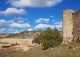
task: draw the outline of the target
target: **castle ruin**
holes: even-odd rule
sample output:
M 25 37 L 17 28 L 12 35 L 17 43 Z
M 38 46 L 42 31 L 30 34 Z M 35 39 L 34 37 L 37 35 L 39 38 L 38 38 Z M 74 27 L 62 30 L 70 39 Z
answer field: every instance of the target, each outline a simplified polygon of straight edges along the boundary
M 63 25 L 62 23 L 63 27 L 63 43 L 68 42 L 76 41 L 79 40 L 80 36 L 80 10 L 79 10 L 75 12 L 71 9 L 67 9 L 69 10 L 64 10 L 63 13 Z

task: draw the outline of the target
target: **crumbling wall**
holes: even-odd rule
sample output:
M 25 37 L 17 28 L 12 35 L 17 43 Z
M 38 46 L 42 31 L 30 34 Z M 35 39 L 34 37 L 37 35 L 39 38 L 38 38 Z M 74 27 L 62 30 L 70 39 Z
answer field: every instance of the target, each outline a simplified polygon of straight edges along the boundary
M 74 40 L 78 40 L 77 39 L 80 35 L 80 10 L 79 10 L 74 13 L 73 14 L 73 36 Z

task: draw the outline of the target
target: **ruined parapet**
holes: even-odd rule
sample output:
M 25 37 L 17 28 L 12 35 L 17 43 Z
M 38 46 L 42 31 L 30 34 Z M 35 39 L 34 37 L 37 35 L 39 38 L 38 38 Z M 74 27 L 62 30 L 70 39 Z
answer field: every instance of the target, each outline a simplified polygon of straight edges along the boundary
M 79 10 L 73 13 L 73 36 L 75 42 L 79 37 L 80 33 L 80 10 Z
M 72 13 L 74 13 L 74 11 L 70 9 L 66 10 L 64 10 L 63 13 L 63 43 L 65 40 L 68 41 L 66 38 L 71 38 L 69 39 L 73 38 L 72 31 L 73 33 L 73 17 Z

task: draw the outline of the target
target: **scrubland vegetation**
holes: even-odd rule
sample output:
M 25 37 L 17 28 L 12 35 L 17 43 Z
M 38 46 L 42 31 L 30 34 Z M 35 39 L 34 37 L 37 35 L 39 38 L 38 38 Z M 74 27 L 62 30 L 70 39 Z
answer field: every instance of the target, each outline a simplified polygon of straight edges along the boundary
M 56 27 L 52 30 L 49 26 L 45 31 L 41 32 L 40 35 L 39 35 L 32 41 L 39 44 L 41 44 L 41 45 L 43 48 L 45 50 L 51 47 L 54 47 L 60 45 L 62 42 L 62 36 L 61 36 L 59 31 L 58 31 Z

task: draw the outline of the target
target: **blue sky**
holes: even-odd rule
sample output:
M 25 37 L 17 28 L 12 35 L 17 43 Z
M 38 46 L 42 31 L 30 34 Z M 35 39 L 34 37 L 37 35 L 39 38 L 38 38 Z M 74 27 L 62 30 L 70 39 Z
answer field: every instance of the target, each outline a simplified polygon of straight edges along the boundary
M 46 29 L 47 27 L 51 27 L 52 29 L 56 26 L 60 31 L 62 28 L 62 11 L 66 9 L 73 9 L 75 11 L 79 9 L 80 9 L 80 0 L 0 0 L 0 33 L 17 33 L 19 32 L 28 30 L 28 31 L 41 29 L 42 30 Z

